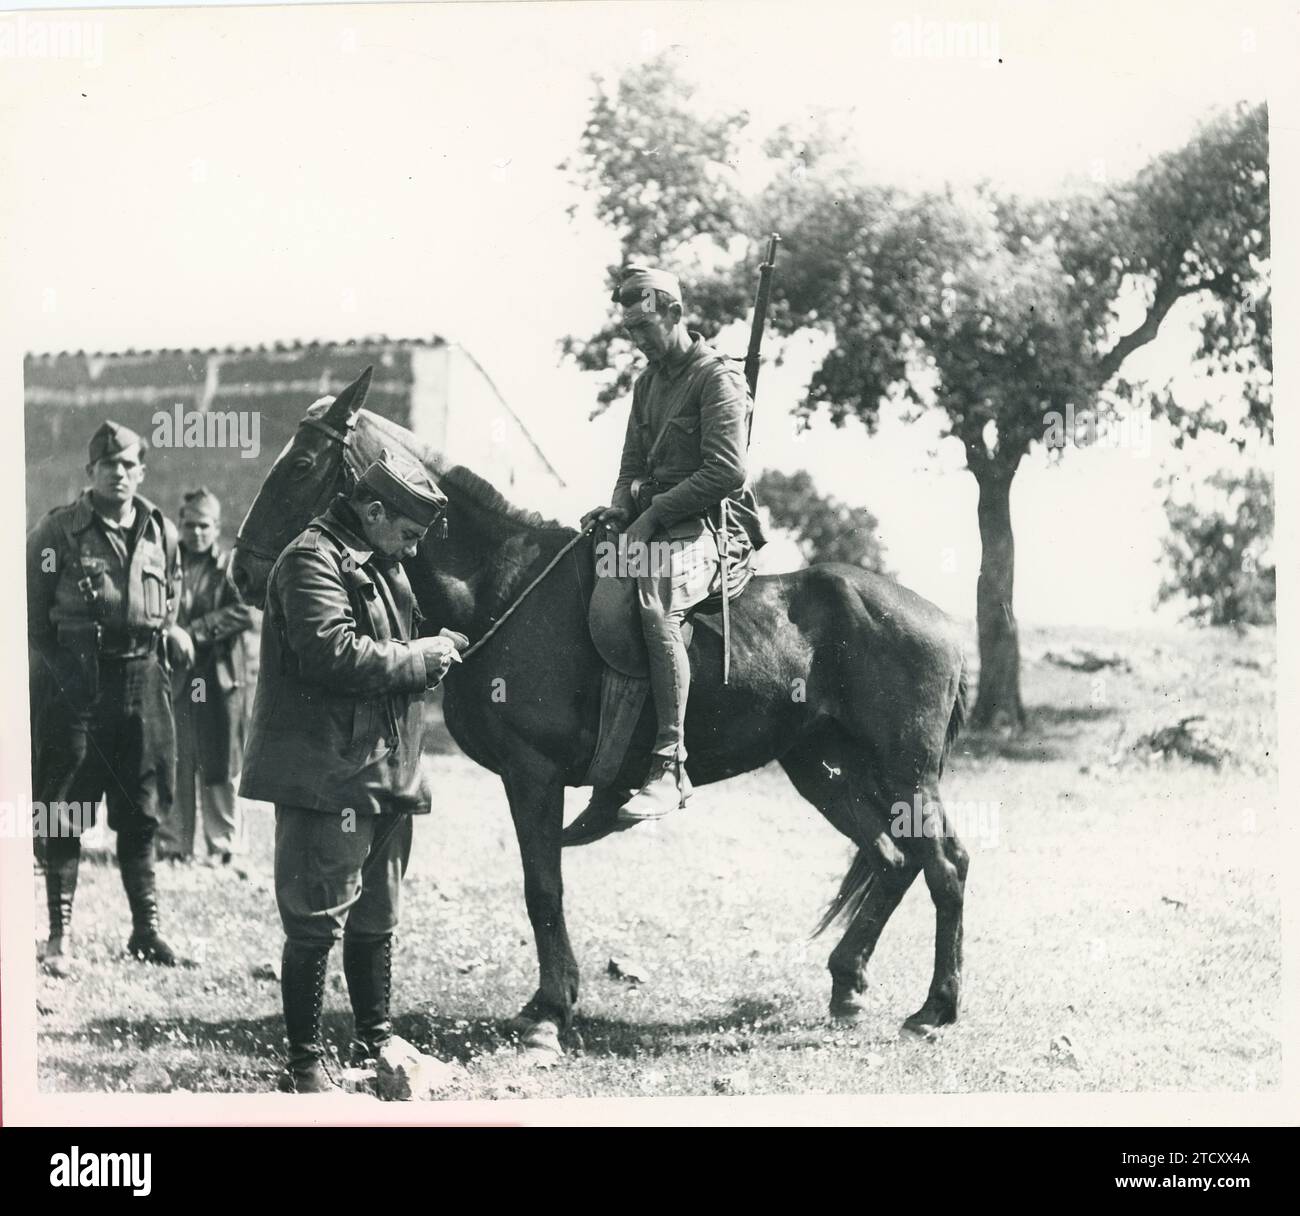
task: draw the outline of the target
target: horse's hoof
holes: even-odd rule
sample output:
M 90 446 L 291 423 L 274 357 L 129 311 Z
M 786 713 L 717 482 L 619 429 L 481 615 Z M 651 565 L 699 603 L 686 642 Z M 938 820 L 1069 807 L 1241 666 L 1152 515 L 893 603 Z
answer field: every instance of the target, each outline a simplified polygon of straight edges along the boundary
M 520 1056 L 537 1067 L 552 1067 L 559 1063 L 563 1053 L 560 1042 L 558 1026 L 554 1022 L 542 1021 L 534 1023 L 521 1037 Z
M 901 1034 L 906 1037 L 911 1037 L 929 1043 L 938 1042 L 941 1027 L 930 1023 L 909 1019 L 902 1024 Z
M 840 1024 L 851 1024 L 861 1022 L 865 1017 L 867 1012 L 864 1004 L 858 1001 L 846 1000 L 832 1000 L 829 1007 L 829 1015 L 831 1019 Z

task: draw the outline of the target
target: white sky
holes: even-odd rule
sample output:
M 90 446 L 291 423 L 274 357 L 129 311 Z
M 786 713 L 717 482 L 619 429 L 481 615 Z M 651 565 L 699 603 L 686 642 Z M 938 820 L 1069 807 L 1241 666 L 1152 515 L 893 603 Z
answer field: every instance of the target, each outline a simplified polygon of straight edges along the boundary
M 612 76 L 667 45 L 717 104 L 748 108 L 759 131 L 818 106 L 853 107 L 863 161 L 877 178 L 910 187 L 986 177 L 1007 188 L 1045 192 L 1069 177 L 1125 176 L 1156 151 L 1181 143 L 1211 106 L 1261 98 L 1280 39 L 1249 6 L 1200 4 L 835 4 L 412 5 L 80 13 L 101 38 L 91 60 L 0 56 L 0 228 L 8 239 L 7 331 L 27 350 L 143 348 L 438 333 L 467 345 L 576 489 L 554 512 L 574 518 L 611 485 L 627 404 L 589 425 L 594 387 L 556 362 L 560 336 L 590 333 L 604 317 L 604 266 L 614 255 L 611 236 L 564 210 L 575 197 L 556 165 L 574 150 L 590 104 L 592 72 Z M 1153 483 L 1166 454 L 1159 434 L 1150 452 L 1072 452 L 1058 469 L 1027 461 L 1014 489 L 1018 613 L 1026 621 L 1133 623 L 1150 618 L 1163 516 Z M 929 428 L 886 425 L 875 438 L 820 427 L 795 444 L 786 410 L 799 396 L 806 360 L 764 371 L 753 455 L 755 467 L 809 468 L 823 489 L 870 508 L 880 519 L 892 564 L 902 580 L 955 614 L 972 616 L 979 556 L 974 483 L 948 451 L 931 460 Z M 916 20 L 984 21 L 990 59 L 908 57 L 893 53 Z M 1143 368 L 1161 379 L 1185 366 L 1185 342 L 1173 334 L 1143 354 Z

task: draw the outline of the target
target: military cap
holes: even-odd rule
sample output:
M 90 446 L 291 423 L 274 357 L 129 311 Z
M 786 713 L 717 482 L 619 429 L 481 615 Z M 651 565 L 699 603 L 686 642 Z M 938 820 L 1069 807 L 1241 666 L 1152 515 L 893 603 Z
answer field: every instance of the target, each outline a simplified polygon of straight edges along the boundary
M 629 265 L 624 271 L 618 286 L 613 294 L 613 302 L 624 305 L 623 320 L 626 324 L 657 312 L 655 292 L 662 292 L 678 303 L 682 303 L 682 294 L 678 278 L 669 272 L 639 265 Z
M 107 419 L 92 435 L 89 445 L 89 462 L 93 464 L 100 460 L 117 455 L 134 447 L 138 447 L 142 456 L 147 447 L 146 441 L 131 429 Z
M 367 468 L 360 479 L 360 484 L 367 486 L 391 509 L 423 527 L 430 527 L 446 507 L 447 499 L 423 466 L 385 449 L 377 460 Z

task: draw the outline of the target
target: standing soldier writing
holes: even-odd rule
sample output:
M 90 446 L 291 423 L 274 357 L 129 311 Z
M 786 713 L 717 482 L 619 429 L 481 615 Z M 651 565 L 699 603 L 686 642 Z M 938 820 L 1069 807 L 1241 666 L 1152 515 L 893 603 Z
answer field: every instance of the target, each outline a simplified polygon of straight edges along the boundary
M 230 553 L 220 546 L 221 503 L 208 489 L 201 488 L 186 494 L 180 512 L 183 588 L 177 623 L 187 631 L 195 650 L 193 667 L 175 672 L 173 699 L 177 736 L 177 789 L 172 811 L 161 824 L 158 842 L 160 855 L 188 859 L 194 854 L 200 826 L 207 856 L 229 864 L 238 841 L 235 778 L 241 769 L 249 692 L 246 640 L 261 614 L 244 604 L 229 574 Z
M 425 469 L 385 454 L 366 470 L 348 498 L 341 496 L 283 551 L 269 575 L 259 676 L 241 794 L 275 803 L 275 888 L 285 936 L 281 980 L 290 1061 L 286 1088 L 296 1092 L 326 1092 L 336 1088 L 324 1067 L 321 1022 L 328 956 L 334 942 L 342 938 L 344 971 L 359 1040 L 367 1056 L 377 1056 L 392 1037 L 389 1009 L 393 934 L 397 926 L 400 886 L 412 844 L 412 813 L 429 811 L 429 793 L 419 768 L 424 692 L 442 680 L 458 644 L 448 637 L 417 637 L 418 613 L 400 558 L 410 557 L 447 502 Z
M 34 712 L 34 797 L 46 814 L 44 847 L 49 929 L 44 965 L 52 974 L 67 974 L 72 955 L 70 932 L 83 830 L 93 825 L 99 799 L 106 798 L 109 825 L 117 834 L 117 856 L 134 926 L 127 950 L 140 960 L 174 966 L 176 955 L 160 935 L 154 868 L 154 845 L 159 822 L 169 809 L 174 780 L 174 729 L 168 664 L 187 665 L 194 656 L 188 635 L 175 624 L 182 582 L 176 530 L 159 509 L 136 492 L 144 477 L 144 440 L 128 428 L 109 421 L 98 427 L 89 444 L 90 487 L 73 503 L 50 512 L 29 535 L 27 545 L 28 628 L 33 663 L 41 668 L 42 697 Z

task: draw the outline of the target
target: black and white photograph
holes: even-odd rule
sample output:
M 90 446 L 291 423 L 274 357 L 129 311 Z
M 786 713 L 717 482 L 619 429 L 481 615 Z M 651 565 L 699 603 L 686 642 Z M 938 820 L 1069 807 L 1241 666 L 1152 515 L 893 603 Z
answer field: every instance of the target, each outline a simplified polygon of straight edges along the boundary
M 0 14 L 0 211 L 5 387 L 7 596 L 0 751 L 3 1109 L 6 1123 L 915 1123 L 924 1102 L 947 1123 L 1294 1123 L 1294 939 L 1284 933 L 1294 838 L 1279 746 L 1295 723 L 1285 599 L 1295 463 L 1274 447 L 1273 192 L 1294 202 L 1296 13 L 1273 3 L 609 1 L 18 9 Z M 1251 1185 L 1227 1140 L 1211 1169 L 1171 1158 L 1190 1188 Z M 92 1182 L 75 1154 L 53 1172 Z

